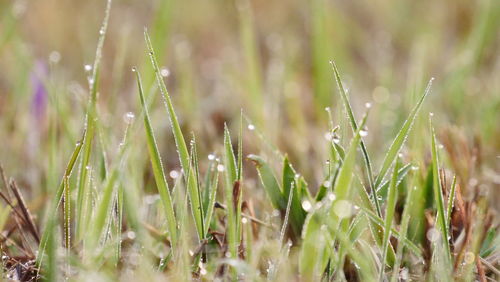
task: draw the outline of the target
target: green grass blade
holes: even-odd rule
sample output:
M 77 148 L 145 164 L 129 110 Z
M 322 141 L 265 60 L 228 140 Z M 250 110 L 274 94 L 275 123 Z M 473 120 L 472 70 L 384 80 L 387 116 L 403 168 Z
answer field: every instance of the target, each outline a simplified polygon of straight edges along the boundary
M 86 185 L 88 181 L 89 172 L 88 168 L 90 161 L 92 146 L 96 128 L 97 118 L 97 95 L 99 80 L 100 65 L 102 56 L 102 51 L 106 35 L 110 12 L 112 0 L 108 0 L 106 6 L 104 19 L 101 28 L 99 32 L 100 36 L 99 36 L 93 68 L 93 72 L 90 85 L 90 94 L 86 117 L 85 121 L 86 137 L 84 140 L 83 153 L 79 170 L 79 179 L 77 189 L 77 202 L 76 211 L 77 223 L 76 228 L 77 240 L 80 238 L 84 228 L 85 217 L 84 210 L 85 198 L 88 194 Z
M 356 158 L 357 152 L 357 147 L 359 146 L 361 139 L 360 132 L 359 128 L 352 140 L 347 152 L 342 166 L 340 169 L 339 174 L 333 187 L 333 190 L 336 195 L 336 200 L 345 200 L 348 196 L 349 189 L 354 172 Z M 367 119 L 367 115 L 365 115 L 362 120 L 360 129 L 364 125 Z
M 386 207 L 384 228 L 384 232 L 382 248 L 382 253 L 381 268 L 379 274 L 379 281 L 383 281 L 385 270 L 384 272 L 387 253 L 389 248 L 392 222 L 394 217 L 396 203 L 397 197 L 397 182 L 399 165 L 399 161 L 396 160 L 393 170 L 392 178 L 390 183 Z
M 341 98 L 348 116 L 353 132 L 356 133 L 359 129 L 351 106 L 350 104 L 348 95 L 344 87 L 337 66 L 332 60 L 331 63 Z M 381 210 L 379 201 L 377 195 L 373 180 L 373 172 L 371 162 L 364 142 L 360 137 L 360 144 L 367 173 L 368 180 L 372 197 L 372 199 L 375 204 L 378 216 L 381 216 Z M 363 128 L 364 124 L 359 127 Z
M 188 149 L 179 123 L 170 97 L 162 77 L 160 68 L 156 59 L 155 53 L 149 35 L 145 29 L 144 34 L 152 65 L 154 69 L 158 85 L 163 96 L 169 117 L 170 122 L 178 152 L 181 165 L 185 176 L 188 189 L 188 193 L 191 204 L 191 208 L 195 222 L 200 241 L 204 237 L 202 210 L 202 206 L 199 197 L 199 192 L 197 189 L 196 181 L 194 173 L 185 173 L 191 170 L 190 165 L 190 161 Z
M 451 257 L 449 242 L 447 222 L 445 212 L 446 212 L 445 207 L 442 191 L 442 187 L 441 182 L 439 175 L 439 166 L 438 151 L 436 141 L 435 133 L 432 122 L 432 116 L 430 116 L 429 121 L 432 138 L 431 142 L 432 146 L 432 159 L 433 179 L 433 183 L 434 199 L 437 210 L 437 225 L 442 234 L 442 241 L 445 254 L 445 258 L 447 259 L 447 264 L 450 264 L 452 262 Z
M 397 184 L 398 186 L 412 168 L 412 163 L 408 164 L 399 169 L 397 179 Z M 388 190 L 390 183 L 390 181 L 386 181 L 381 184 L 380 187 L 377 192 L 379 196 L 379 197 L 384 198 L 387 196 Z
M 208 199 L 206 208 L 205 213 L 204 227 L 205 225 L 206 227 L 207 232 L 208 231 L 212 219 L 217 192 L 218 182 L 218 172 L 219 171 L 215 170 L 215 175 L 213 176 L 213 180 L 212 180 L 207 188 L 209 191 Z
M 134 69 L 135 71 L 137 81 L 140 100 L 144 115 L 144 123 L 147 141 L 147 145 L 156 184 L 163 206 L 167 221 L 169 232 L 171 238 L 173 249 L 176 246 L 178 239 L 177 225 L 172 201 L 161 158 L 156 141 L 153 128 L 151 124 L 149 113 L 145 99 L 140 75 L 138 70 Z
M 301 199 L 300 194 L 297 187 L 299 186 L 296 182 L 296 173 L 289 161 L 286 155 L 283 164 L 283 195 L 290 195 L 290 191 L 294 190 L 293 191 L 293 196 L 288 197 L 292 201 L 291 203 L 287 202 L 287 206 L 291 205 L 290 223 L 293 232 L 298 239 L 302 232 L 302 227 L 304 223 L 305 219 L 307 215 L 303 209 L 301 205 Z
M 402 216 L 400 228 L 399 232 L 400 232 L 399 242 L 404 241 L 400 238 L 406 238 L 411 215 L 411 203 L 413 200 L 414 193 L 414 189 L 409 189 L 406 199 L 405 203 L 405 207 Z M 406 245 L 403 243 L 398 244 L 396 256 L 394 265 L 392 269 L 393 274 L 391 277 L 391 282 L 397 282 L 399 274 L 399 269 L 403 259 L 403 252 Z
M 225 176 L 226 181 L 225 190 L 225 196 L 227 208 L 227 213 L 228 217 L 227 222 L 227 229 L 229 250 L 232 258 L 237 258 L 239 240 L 237 233 L 239 223 L 237 221 L 237 211 L 238 207 L 235 204 L 233 194 L 235 189 L 237 185 L 239 190 L 239 184 L 236 183 L 238 174 L 237 167 L 233 150 L 231 142 L 231 138 L 227 127 L 225 124 L 224 133 L 224 154 Z
M 253 162 L 257 169 L 260 178 L 264 188 L 271 201 L 273 207 L 280 210 L 285 210 L 286 206 L 286 200 L 283 195 L 282 191 L 279 184 L 270 167 L 260 156 L 254 155 L 253 154 L 246 157 Z
M 409 134 L 413 124 L 420 109 L 427 95 L 429 94 L 434 78 L 431 78 L 427 85 L 426 89 L 420 99 L 411 112 L 398 133 L 395 138 L 388 150 L 380 170 L 375 181 L 375 187 L 378 189 L 384 178 L 388 170 L 404 144 Z
M 447 225 L 449 228 L 451 221 L 451 217 L 454 203 L 456 188 L 456 174 L 453 178 L 453 179 L 449 196 L 448 200 L 447 209 L 447 215 L 446 217 L 447 221 Z
M 86 133 L 85 130 L 81 140 L 77 142 L 74 150 L 67 165 L 60 185 L 57 191 L 48 213 L 48 220 L 41 238 L 36 259 L 36 266 L 39 270 L 41 267 L 43 258 L 48 241 L 52 235 L 54 231 L 54 227 L 56 223 L 56 214 L 64 192 L 65 186 L 65 181 L 70 177 L 78 157 L 79 156 L 83 146 L 83 141 L 85 138 Z

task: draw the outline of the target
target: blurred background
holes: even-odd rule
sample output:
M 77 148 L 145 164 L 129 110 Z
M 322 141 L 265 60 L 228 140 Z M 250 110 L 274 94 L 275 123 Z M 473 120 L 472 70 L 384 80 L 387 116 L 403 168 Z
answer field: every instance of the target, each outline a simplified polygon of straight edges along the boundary
M 390 143 L 431 77 L 435 77 L 434 85 L 409 140 L 407 153 L 412 162 L 424 164 L 428 161 L 430 138 L 427 119 L 429 112 L 433 112 L 439 140 L 444 146 L 443 158 L 448 168 L 461 172 L 461 186 L 485 187 L 498 191 L 500 180 L 500 1 L 492 0 L 391 1 L 293 0 L 270 1 L 260 0 L 190 0 L 176 1 L 114 0 L 103 54 L 98 104 L 101 123 L 100 143 L 110 155 L 102 159 L 94 158 L 94 165 L 113 157 L 126 127 L 122 117 L 128 112 L 140 114 L 136 83 L 130 68 L 137 66 L 141 71 L 150 102 L 153 122 L 167 170 L 179 169 L 179 165 L 166 111 L 157 90 L 143 35 L 144 27 L 148 29 L 163 67 L 162 71 L 186 136 L 192 131 L 196 134 L 201 154 L 221 152 L 223 126 L 226 121 L 236 137 L 241 109 L 256 130 L 245 130 L 244 153 L 263 153 L 262 139 L 289 154 L 292 162 L 314 184 L 322 180 L 322 170 L 313 165 L 327 160 L 325 134 L 329 127 L 326 107 L 330 107 L 335 125 L 346 125 L 330 62 L 335 60 L 351 98 L 358 119 L 365 110 L 365 103 L 372 103 L 368 126 L 368 148 L 377 167 Z M 73 1 L 69 0 L 0 0 L 0 160 L 7 172 L 37 196 L 57 188 L 67 160 L 82 131 L 88 95 L 88 82 L 106 2 L 102 0 Z M 139 121 L 134 133 L 138 149 L 131 161 L 143 174 L 148 165 L 142 126 Z

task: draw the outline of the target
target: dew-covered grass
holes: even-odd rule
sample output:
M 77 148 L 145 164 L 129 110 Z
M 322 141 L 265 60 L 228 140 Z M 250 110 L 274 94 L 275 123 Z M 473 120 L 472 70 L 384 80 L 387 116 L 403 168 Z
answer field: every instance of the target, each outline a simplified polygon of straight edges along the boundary
M 79 2 L 14 0 L 0 3 L 0 167 L 0 242 L 2 279 L 17 281 L 152 281 L 177 280 L 266 281 L 497 281 L 500 277 L 499 188 L 500 180 L 500 6 L 497 0 L 463 1 L 295 1 L 130 1 L 92 0 Z

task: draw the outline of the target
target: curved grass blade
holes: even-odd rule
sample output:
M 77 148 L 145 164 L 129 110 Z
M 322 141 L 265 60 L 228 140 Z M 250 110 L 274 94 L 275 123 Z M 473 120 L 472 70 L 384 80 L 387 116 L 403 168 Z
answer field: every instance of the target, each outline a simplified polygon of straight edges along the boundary
M 170 97 L 162 77 L 161 73 L 150 38 L 146 30 L 145 29 L 144 34 L 152 65 L 154 69 L 158 85 L 162 94 L 163 95 L 175 141 L 182 169 L 186 172 L 191 171 L 189 154 L 185 140 L 183 135 Z M 195 173 L 184 174 L 188 189 L 188 193 L 191 204 L 191 208 L 200 241 L 204 235 L 202 211 L 202 204 L 199 199 L 198 185 L 196 185 Z
M 426 97 L 430 91 L 434 78 L 431 78 L 428 83 L 424 92 L 420 99 L 411 112 L 398 133 L 395 138 L 393 142 L 389 148 L 385 157 L 383 163 L 375 181 L 375 187 L 378 189 L 382 182 L 388 170 L 394 161 L 408 136 L 415 119 Z
M 271 169 L 267 163 L 259 156 L 251 154 L 246 157 L 251 160 L 255 165 L 262 183 L 271 201 L 273 207 L 280 210 L 286 210 L 286 200 L 284 197 L 279 184 Z
M 178 239 L 177 225 L 170 193 L 164 172 L 163 166 L 151 123 L 148 110 L 143 91 L 141 79 L 139 72 L 135 69 L 136 76 L 141 105 L 144 113 L 144 124 L 146 133 L 148 150 L 150 157 L 156 184 L 160 195 L 167 220 L 167 222 L 173 249 L 176 246 Z

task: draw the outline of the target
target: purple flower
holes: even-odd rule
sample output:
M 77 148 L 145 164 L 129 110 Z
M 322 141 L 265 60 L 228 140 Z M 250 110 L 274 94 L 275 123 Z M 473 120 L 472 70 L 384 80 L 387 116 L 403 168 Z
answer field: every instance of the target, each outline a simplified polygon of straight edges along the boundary
M 44 81 L 47 76 L 48 71 L 45 63 L 41 61 L 37 61 L 31 73 L 30 77 L 32 89 L 32 110 L 34 118 L 38 120 L 44 117 L 46 109 L 47 104 L 48 94 L 45 86 Z

